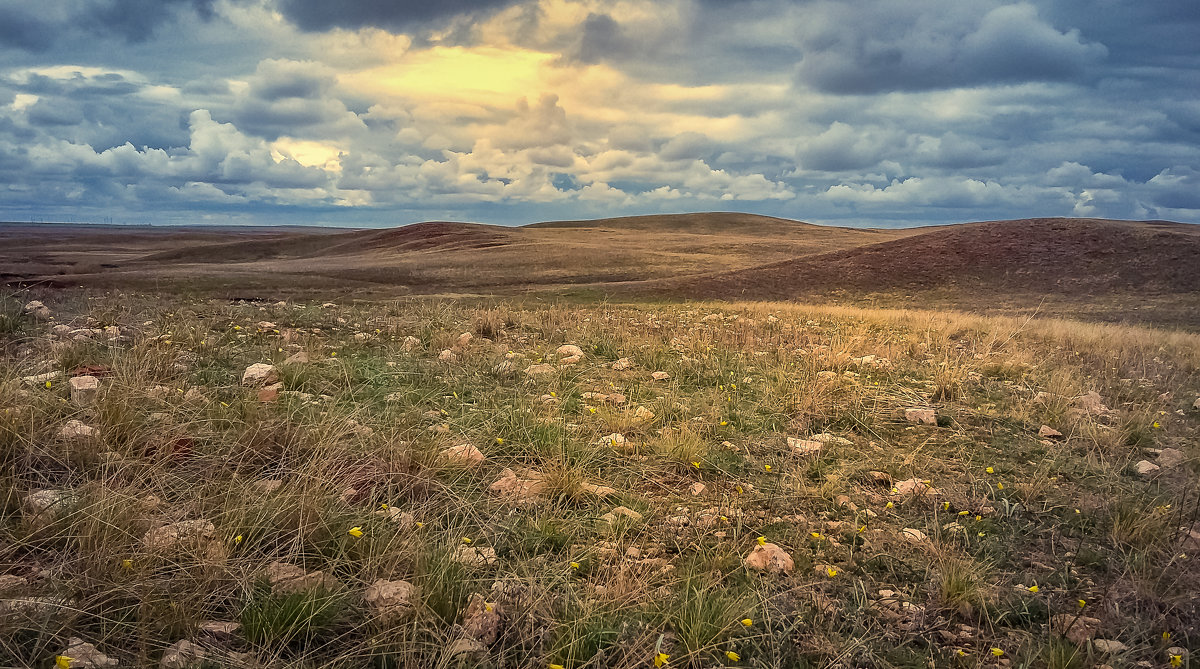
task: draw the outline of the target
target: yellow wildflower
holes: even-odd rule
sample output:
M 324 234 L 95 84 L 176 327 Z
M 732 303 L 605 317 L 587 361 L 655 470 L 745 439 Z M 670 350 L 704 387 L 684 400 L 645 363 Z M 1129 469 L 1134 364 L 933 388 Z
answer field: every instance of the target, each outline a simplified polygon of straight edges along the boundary
M 822 533 L 816 532 L 815 531 L 810 533 L 811 536 L 815 539 L 819 540 L 823 539 Z
M 772 466 L 769 464 L 765 464 L 764 467 L 765 471 L 769 472 L 772 470 Z
M 1004 485 L 1002 482 L 998 482 L 997 484 L 997 488 L 998 490 L 1002 490 L 1004 489 Z
M 1176 654 L 1170 657 L 1169 663 L 1171 667 L 1178 667 L 1182 666 L 1182 655 Z
M 826 573 L 829 578 L 833 578 L 837 576 L 838 572 L 833 566 L 826 566 Z
M 55 657 L 55 663 L 58 668 L 63 669 L 69 669 L 72 661 L 75 659 L 65 655 L 59 655 Z
M 1039 592 L 1039 586 L 1035 585 L 1029 586 L 1028 591 L 1035 594 Z
M 1086 600 L 1082 599 L 1077 600 L 1077 602 L 1080 609 L 1085 608 L 1087 604 Z
M 737 662 L 741 660 L 740 656 L 736 652 L 732 651 L 726 651 L 725 656 L 732 662 Z
M 754 621 L 750 618 L 745 618 L 740 621 L 742 625 L 748 628 L 752 626 Z
M 356 526 L 351 528 L 347 533 L 354 537 L 358 538 L 362 537 L 364 533 L 363 532 L 361 526 Z
M 757 539 L 757 543 L 760 545 L 765 545 L 767 542 L 765 536 L 758 536 Z
M 470 545 L 473 541 L 471 538 L 467 537 L 462 537 L 461 542 L 466 545 Z
M 885 508 L 890 509 L 894 509 L 894 502 L 890 501 L 889 500 L 885 506 Z
M 133 561 L 130 559 L 123 559 L 121 563 L 122 567 L 127 570 L 132 569 L 133 565 Z
M 662 667 L 666 665 L 670 659 L 668 654 L 659 652 L 655 655 L 654 662 L 655 667 Z
M 239 535 L 235 536 L 234 540 L 235 544 L 239 544 L 243 542 L 243 535 L 239 534 Z
M 549 663 L 547 669 L 565 669 L 563 665 L 559 664 Z
M 1004 651 L 999 648 L 991 648 L 991 654 L 996 657 L 1001 657 L 1004 655 Z
M 994 474 L 994 468 L 990 466 L 985 469 L 987 474 Z
M 578 570 L 581 566 L 579 562 L 572 561 L 571 563 L 570 561 L 570 566 L 573 570 L 574 569 Z

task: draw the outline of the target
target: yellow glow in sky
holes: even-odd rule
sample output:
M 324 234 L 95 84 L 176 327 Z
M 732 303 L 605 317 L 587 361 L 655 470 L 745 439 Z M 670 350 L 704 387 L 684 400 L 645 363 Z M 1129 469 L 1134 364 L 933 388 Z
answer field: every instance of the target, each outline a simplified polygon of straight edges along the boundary
M 299 140 L 288 137 L 282 137 L 271 145 L 273 158 L 278 162 L 286 158 L 291 158 L 302 165 L 309 167 L 314 166 L 333 171 L 340 171 L 341 167 L 339 156 L 341 152 L 337 147 L 319 142 L 304 140 Z
M 340 76 L 340 84 L 360 91 L 406 98 L 451 100 L 511 106 L 514 100 L 523 96 L 535 97 L 542 89 L 541 68 L 557 57 L 553 54 L 510 48 L 484 47 L 436 47 L 426 50 L 406 53 L 399 62 Z

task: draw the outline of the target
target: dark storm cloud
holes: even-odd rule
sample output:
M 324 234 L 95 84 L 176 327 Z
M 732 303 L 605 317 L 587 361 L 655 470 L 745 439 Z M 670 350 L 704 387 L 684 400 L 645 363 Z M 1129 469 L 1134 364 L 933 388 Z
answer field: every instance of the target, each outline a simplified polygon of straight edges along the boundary
M 193 16 L 207 21 L 213 17 L 215 0 L 60 0 L 54 3 L 28 2 L 24 0 L 0 0 L 0 46 L 8 46 L 36 52 L 43 52 L 53 47 L 65 37 L 82 34 L 105 37 L 116 37 L 124 41 L 134 43 L 151 39 L 163 24 Z
M 463 14 L 489 11 L 515 4 L 515 0 L 358 0 L 354 2 L 333 2 L 329 0 L 279 0 L 279 8 L 285 17 L 305 31 L 321 31 L 333 28 L 350 28 L 376 27 L 392 30 L 404 30 L 415 25 Z
M 986 11 L 967 12 L 962 8 L 980 4 L 969 2 L 940 16 L 945 1 L 925 2 L 925 11 L 920 11 L 921 2 L 900 4 L 849 2 L 829 10 L 829 22 L 807 37 L 798 70 L 799 80 L 822 91 L 844 94 L 863 94 L 899 90 L 924 90 L 1007 82 L 1080 80 L 1108 54 L 1105 45 L 1086 41 L 1076 29 L 1062 31 L 1045 23 L 1032 4 L 1001 5 Z

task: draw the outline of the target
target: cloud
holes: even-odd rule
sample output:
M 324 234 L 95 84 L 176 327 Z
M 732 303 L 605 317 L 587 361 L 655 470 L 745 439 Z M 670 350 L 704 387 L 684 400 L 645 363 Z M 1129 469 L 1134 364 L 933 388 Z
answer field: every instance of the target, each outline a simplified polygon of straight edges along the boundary
M 83 33 L 92 36 L 115 37 L 129 43 L 138 43 L 150 40 L 163 25 L 183 19 L 196 18 L 206 21 L 214 18 L 216 0 L 60 0 L 54 3 L 29 3 L 22 0 L 0 0 L 0 44 L 36 52 L 44 52 L 52 48 L 67 35 Z
M 799 45 L 804 54 L 796 72 L 799 81 L 816 89 L 841 94 L 865 94 L 897 90 L 925 90 L 1005 82 L 1080 80 L 1090 67 L 1102 61 L 1108 50 L 1101 44 L 1085 41 L 1078 30 L 1060 31 L 1045 22 L 1031 3 L 994 6 L 980 0 L 918 0 L 900 4 L 871 0 L 857 0 L 835 5 L 824 4 L 815 14 L 814 27 L 804 32 Z
M 376 27 L 394 30 L 403 30 L 416 25 L 454 16 L 492 11 L 513 4 L 514 0 L 359 0 L 349 3 L 338 3 L 325 0 L 280 0 L 278 7 L 285 17 L 306 31 L 320 31 L 336 28 L 356 29 L 366 27 Z

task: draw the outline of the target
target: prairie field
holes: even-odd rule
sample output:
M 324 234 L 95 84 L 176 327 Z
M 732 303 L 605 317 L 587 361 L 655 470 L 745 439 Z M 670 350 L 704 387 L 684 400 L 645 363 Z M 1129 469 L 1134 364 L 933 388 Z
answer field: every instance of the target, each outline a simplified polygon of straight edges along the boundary
M 422 298 L 267 303 L 96 290 L 9 295 L 0 314 L 0 666 L 312 667 L 1148 667 L 1187 666 L 1200 634 L 1200 497 L 1196 484 L 1200 336 L 1176 331 L 1037 318 L 763 302 L 566 303 L 528 298 L 461 300 Z

